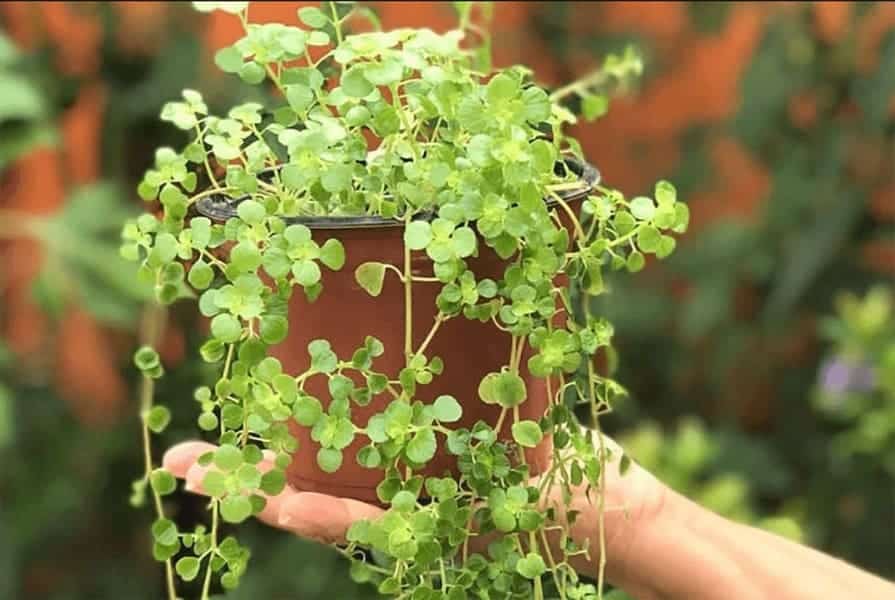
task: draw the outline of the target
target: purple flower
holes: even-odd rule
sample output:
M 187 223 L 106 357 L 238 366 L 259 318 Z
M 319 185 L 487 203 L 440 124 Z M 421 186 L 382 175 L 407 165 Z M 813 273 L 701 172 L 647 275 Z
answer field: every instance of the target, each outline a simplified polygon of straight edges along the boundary
M 838 356 L 825 362 L 821 369 L 820 379 L 822 387 L 829 393 L 840 394 L 851 392 L 864 392 L 872 390 L 876 383 L 876 377 L 873 368 L 865 363 L 853 363 Z

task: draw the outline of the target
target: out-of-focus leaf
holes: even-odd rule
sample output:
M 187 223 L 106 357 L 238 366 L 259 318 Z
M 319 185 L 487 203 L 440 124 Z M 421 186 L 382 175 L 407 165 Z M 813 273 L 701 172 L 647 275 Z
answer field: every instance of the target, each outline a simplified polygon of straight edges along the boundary
M 122 203 L 120 189 L 109 183 L 100 183 L 79 189 L 70 198 L 61 212 L 51 217 L 35 222 L 33 230 L 44 245 L 47 255 L 39 281 L 49 307 L 67 300 L 58 296 L 75 290 L 85 308 L 101 321 L 125 325 L 132 324 L 140 304 L 152 297 L 152 289 L 137 277 L 137 265 L 121 258 L 119 251 L 119 234 L 122 224 L 131 213 Z

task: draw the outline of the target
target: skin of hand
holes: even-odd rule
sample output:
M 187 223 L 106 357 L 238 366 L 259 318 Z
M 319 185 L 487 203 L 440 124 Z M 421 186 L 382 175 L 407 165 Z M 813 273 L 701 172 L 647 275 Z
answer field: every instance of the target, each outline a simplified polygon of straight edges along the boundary
M 570 508 L 580 512 L 571 529 L 573 539 L 590 544 L 590 558 L 575 557 L 571 564 L 579 573 L 596 578 L 598 573 L 601 525 L 606 552 L 605 579 L 639 600 L 813 600 L 821 598 L 876 600 L 895 600 L 895 585 L 830 556 L 753 527 L 729 521 L 678 494 L 633 461 L 623 476 L 617 465 L 622 453 L 615 442 L 603 435 L 603 442 L 612 452 L 604 472 L 604 508 L 602 521 L 596 493 L 588 497 L 584 488 L 576 489 Z M 265 523 L 326 544 L 341 543 L 351 523 L 361 519 L 375 519 L 383 513 L 382 508 L 356 500 L 288 489 L 270 499 L 258 518 Z M 197 464 L 199 456 L 216 448 L 209 443 L 189 441 L 170 448 L 163 460 L 163 467 L 185 481 L 186 490 L 202 494 L 201 485 L 206 469 Z M 557 508 L 557 519 L 565 519 L 559 489 L 553 489 L 545 501 Z M 471 550 L 482 551 L 487 540 L 472 538 Z M 266 455 L 259 467 L 263 470 L 272 467 L 272 456 Z M 559 555 L 557 539 L 550 540 L 554 555 Z
M 610 438 L 603 436 L 604 443 L 611 453 L 606 466 L 603 526 L 607 560 L 605 567 L 607 580 L 616 585 L 624 585 L 632 594 L 643 588 L 626 574 L 627 557 L 639 553 L 639 535 L 659 513 L 669 489 L 633 461 L 625 474 L 621 476 L 618 466 L 622 451 Z M 257 518 L 267 524 L 325 544 L 342 543 L 351 524 L 360 519 L 375 519 L 385 511 L 380 507 L 353 499 L 299 491 L 287 486 L 280 495 L 267 498 L 267 504 Z M 580 511 L 571 532 L 575 540 L 590 540 L 590 560 L 582 556 L 573 557 L 572 564 L 580 572 L 596 575 L 599 568 L 599 539 L 598 496 L 594 491 L 587 497 L 584 486 L 576 491 L 570 509 Z M 172 447 L 164 456 L 163 466 L 175 476 L 185 480 L 185 490 L 202 495 L 201 483 L 208 469 L 199 465 L 197 461 L 202 454 L 217 449 L 213 444 L 191 440 Z M 554 506 L 560 519 L 565 519 L 559 488 L 550 491 L 546 502 Z M 488 539 L 471 540 L 471 549 L 484 552 Z M 258 467 L 264 472 L 272 467 L 272 455 L 267 453 Z M 551 540 L 555 557 L 559 555 L 558 538 Z M 536 477 L 531 485 L 538 485 Z

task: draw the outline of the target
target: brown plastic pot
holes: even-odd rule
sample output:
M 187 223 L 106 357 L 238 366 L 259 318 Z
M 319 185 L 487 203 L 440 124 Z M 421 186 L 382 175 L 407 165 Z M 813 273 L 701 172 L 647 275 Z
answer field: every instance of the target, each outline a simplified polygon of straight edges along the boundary
M 307 347 L 313 339 L 327 339 L 340 359 L 348 359 L 370 334 L 381 340 L 386 351 L 374 361 L 374 369 L 395 378 L 404 365 L 404 287 L 395 275 L 387 273 L 380 296 L 372 298 L 355 280 L 354 271 L 360 264 L 371 261 L 403 265 L 403 222 L 375 217 L 288 218 L 288 222 L 308 225 L 316 242 L 322 245 L 328 238 L 337 238 L 345 245 L 346 263 L 339 272 L 323 269 L 323 291 L 315 302 L 309 302 L 300 290 L 293 294 L 289 310 L 290 329 L 287 339 L 270 350 L 282 363 L 284 372 L 302 373 L 311 365 Z M 463 406 L 463 419 L 452 426 L 470 428 L 480 419 L 494 426 L 499 418 L 500 407 L 479 401 L 478 386 L 483 377 L 507 363 L 511 338 L 490 324 L 466 319 L 461 315 L 443 323 L 426 351 L 427 357 L 440 356 L 445 370 L 429 384 L 418 388 L 421 397 L 429 401 L 444 393 L 454 396 Z M 363 468 L 356 460 L 357 453 L 366 443 L 362 435 L 343 451 L 344 458 L 340 469 L 331 475 L 320 469 L 315 458 L 319 445 L 311 439 L 310 430 L 291 420 L 288 426 L 300 445 L 287 472 L 288 482 L 297 489 L 378 502 L 375 489 L 382 479 L 383 470 Z M 419 282 L 413 284 L 413 346 L 417 349 L 430 329 L 437 313 L 436 298 L 442 284 Z M 543 416 L 549 404 L 545 380 L 532 377 L 523 369 L 529 395 L 520 408 L 520 418 L 537 420 Z M 507 264 L 482 243 L 479 256 L 466 261 L 478 278 L 500 279 Z M 564 201 L 577 205 L 599 180 L 599 173 L 591 166 L 568 160 L 567 165 L 581 176 L 582 188 L 563 193 Z M 439 450 L 423 471 L 425 476 L 457 475 L 456 459 L 443 447 L 443 437 L 439 436 Z M 352 406 L 352 421 L 364 425 L 372 415 L 382 412 L 393 398 L 387 392 L 374 397 L 366 407 Z M 538 447 L 525 451 L 533 475 L 548 467 L 553 443 L 547 437 Z M 329 397 L 326 377 L 309 377 L 304 389 L 327 406 Z M 411 262 L 414 275 L 432 276 L 432 261 L 422 252 L 413 252 Z M 223 216 L 219 198 L 213 207 L 210 201 L 198 211 L 218 220 Z M 511 419 L 506 419 L 499 436 L 510 440 Z M 235 214 L 235 200 L 229 209 Z

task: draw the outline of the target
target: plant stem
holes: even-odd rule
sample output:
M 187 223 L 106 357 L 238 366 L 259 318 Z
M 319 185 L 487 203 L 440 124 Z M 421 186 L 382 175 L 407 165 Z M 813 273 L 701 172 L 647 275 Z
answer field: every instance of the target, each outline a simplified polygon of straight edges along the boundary
M 601 68 L 581 78 L 555 90 L 549 97 L 552 102 L 556 102 L 574 93 L 580 93 L 584 92 L 589 88 L 604 84 L 609 78 L 609 74 L 605 69 Z
M 209 596 L 212 572 L 212 563 L 217 550 L 218 516 L 218 502 L 215 498 L 212 502 L 212 518 L 211 541 L 211 548 L 202 589 L 201 600 L 209 600 Z
M 443 313 L 439 312 L 436 316 L 432 327 L 418 349 L 415 354 L 417 356 L 423 354 L 434 337 L 443 322 L 447 320 L 447 317 Z
M 148 484 L 154 467 L 151 449 L 151 434 L 146 419 L 152 408 L 155 384 L 152 378 L 144 374 L 141 381 L 140 392 L 140 408 L 142 427 L 142 438 L 144 458 L 144 479 Z M 152 347 L 157 339 L 166 317 L 164 309 L 158 305 L 152 304 L 145 309 L 141 325 L 141 343 Z M 165 559 L 165 577 L 168 600 L 177 600 L 173 567 L 170 559 Z M 164 510 L 160 496 L 150 484 L 149 485 L 152 495 L 157 519 L 165 518 Z
M 412 278 L 411 251 L 408 245 L 404 243 L 404 268 L 403 277 L 404 289 L 405 311 L 405 328 L 404 351 L 406 359 L 409 363 L 413 356 L 412 343 Z M 406 218 L 406 223 L 409 224 L 410 220 L 410 212 Z
M 565 212 L 570 219 L 579 237 L 582 242 L 586 239 L 584 230 L 577 217 L 566 202 L 558 194 L 551 192 L 551 195 Z

